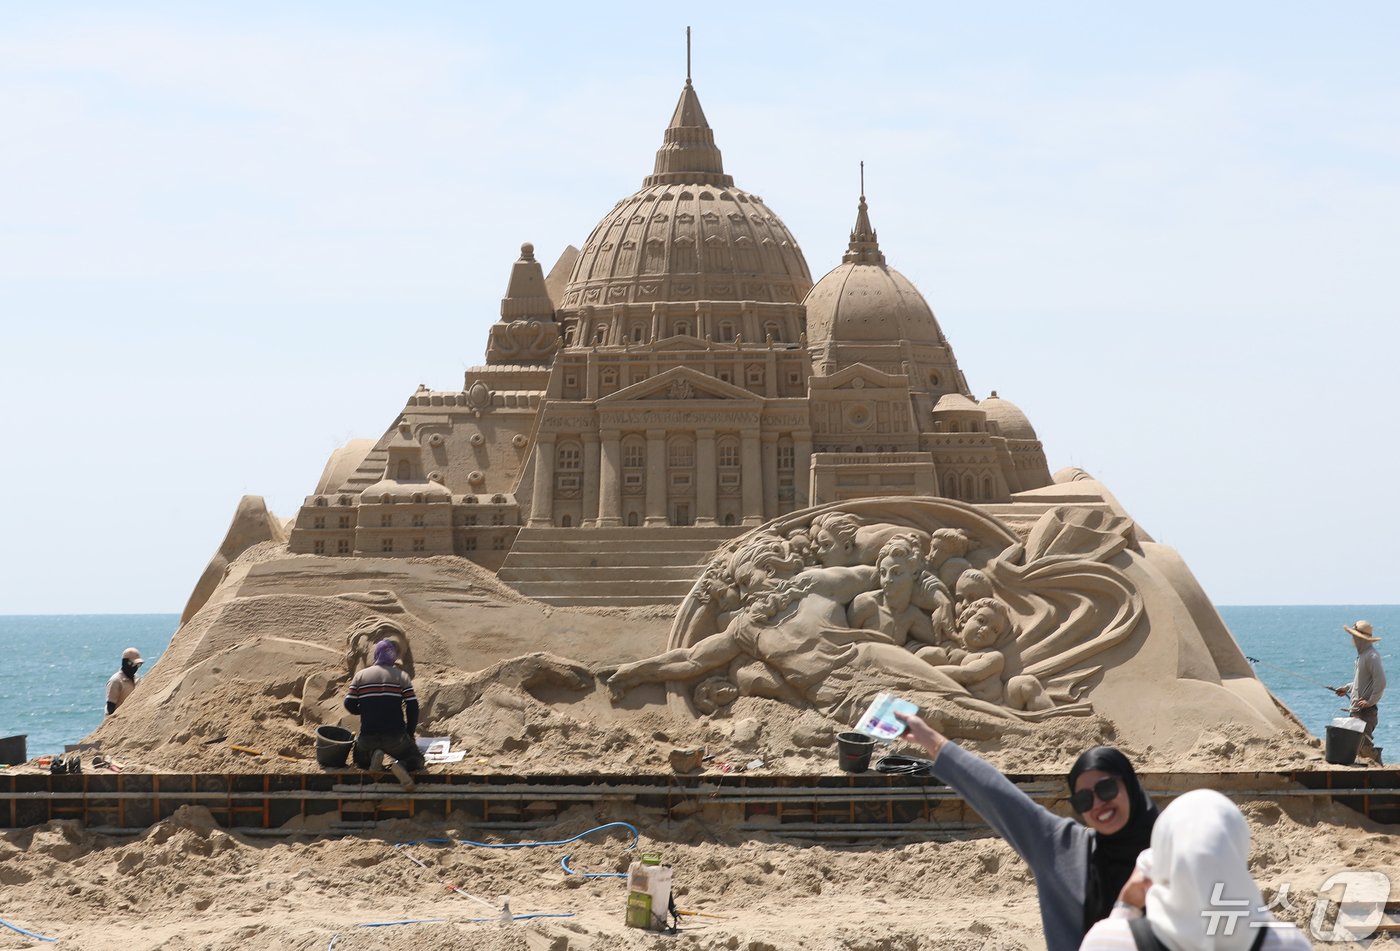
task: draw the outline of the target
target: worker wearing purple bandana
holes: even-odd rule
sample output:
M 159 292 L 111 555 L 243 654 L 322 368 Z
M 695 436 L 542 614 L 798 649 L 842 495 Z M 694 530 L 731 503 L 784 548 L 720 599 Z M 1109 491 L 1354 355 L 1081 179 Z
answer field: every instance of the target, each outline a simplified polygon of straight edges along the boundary
M 373 653 L 374 664 L 358 671 L 352 680 L 344 704 L 347 711 L 360 717 L 361 727 L 353 748 L 354 761 L 360 769 L 369 769 L 374 750 L 382 750 L 384 754 L 400 762 L 411 771 L 422 769 L 426 760 L 413 739 L 420 710 L 411 679 L 405 671 L 395 665 L 398 650 L 392 641 L 385 639 L 375 645 Z

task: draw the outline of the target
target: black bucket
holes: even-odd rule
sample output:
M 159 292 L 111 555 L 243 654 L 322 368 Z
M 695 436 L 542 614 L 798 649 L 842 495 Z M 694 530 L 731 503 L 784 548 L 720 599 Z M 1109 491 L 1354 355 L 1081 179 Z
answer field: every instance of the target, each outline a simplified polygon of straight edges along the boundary
M 1329 725 L 1326 727 L 1325 756 L 1326 762 L 1337 765 L 1353 765 L 1358 754 L 1364 733 L 1360 731 Z
M 316 759 L 321 766 L 330 768 L 345 767 L 354 741 L 354 735 L 351 731 L 335 726 L 319 726 L 316 731 Z
M 860 732 L 848 731 L 837 733 L 839 765 L 841 770 L 850 773 L 862 773 L 868 770 L 876 740 Z
M 27 762 L 27 733 L 0 738 L 0 764 L 9 765 L 17 765 Z

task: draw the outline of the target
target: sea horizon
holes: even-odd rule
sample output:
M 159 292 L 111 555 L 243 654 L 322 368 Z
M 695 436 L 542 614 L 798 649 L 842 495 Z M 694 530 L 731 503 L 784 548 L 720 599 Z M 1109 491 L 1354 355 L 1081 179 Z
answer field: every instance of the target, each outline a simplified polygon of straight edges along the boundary
M 102 722 L 105 680 L 118 668 L 121 651 L 131 645 L 141 650 L 149 671 L 167 648 L 179 626 L 178 612 L 112 612 L 108 613 L 36 613 L 0 614 L 0 644 L 11 647 L 10 639 L 29 639 L 28 651 L 11 650 L 13 682 L 32 685 L 29 690 L 0 696 L 0 737 L 25 733 L 30 757 L 63 751 L 63 746 L 77 743 Z M 1363 617 L 1371 621 L 1383 641 L 1377 646 L 1388 669 L 1400 670 L 1392 665 L 1394 645 L 1400 643 L 1400 604 L 1220 604 L 1217 609 L 1260 680 L 1316 736 L 1321 737 L 1332 718 L 1340 715 L 1339 700 L 1322 685 L 1349 681 L 1356 653 L 1341 628 Z M 1389 704 L 1383 700 L 1375 742 L 1400 755 L 1400 722 L 1391 722 Z

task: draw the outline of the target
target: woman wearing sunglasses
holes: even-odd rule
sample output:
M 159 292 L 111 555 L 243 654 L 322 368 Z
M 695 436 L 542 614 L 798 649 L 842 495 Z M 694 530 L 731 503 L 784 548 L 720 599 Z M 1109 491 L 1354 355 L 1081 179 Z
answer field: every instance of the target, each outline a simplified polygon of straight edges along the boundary
M 1033 801 L 988 762 L 951 742 L 916 715 L 897 715 L 907 725 L 906 737 L 932 754 L 934 774 L 960 794 L 1029 865 L 1036 881 L 1047 951 L 1076 951 L 1092 924 L 1108 916 L 1119 898 L 1140 908 L 1145 900 L 1146 884 L 1124 891 L 1139 852 L 1149 846 L 1157 809 L 1141 788 L 1130 761 L 1116 749 L 1098 746 L 1081 754 L 1068 775 L 1071 807 L 1084 823 L 1057 815 Z

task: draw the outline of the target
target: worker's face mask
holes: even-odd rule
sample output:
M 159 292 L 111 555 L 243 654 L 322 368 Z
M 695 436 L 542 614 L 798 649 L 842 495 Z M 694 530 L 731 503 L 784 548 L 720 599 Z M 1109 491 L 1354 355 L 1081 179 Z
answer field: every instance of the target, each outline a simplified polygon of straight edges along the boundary
M 140 665 L 124 659 L 122 661 L 122 671 L 126 676 L 134 678 L 139 669 Z

